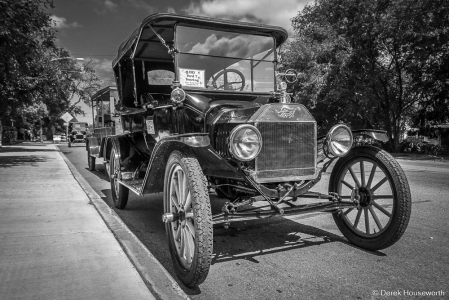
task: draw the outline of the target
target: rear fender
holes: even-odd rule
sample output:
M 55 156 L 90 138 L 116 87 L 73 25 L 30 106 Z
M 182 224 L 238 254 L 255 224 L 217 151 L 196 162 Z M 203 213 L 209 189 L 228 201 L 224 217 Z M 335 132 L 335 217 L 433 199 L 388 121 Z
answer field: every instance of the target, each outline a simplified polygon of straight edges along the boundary
M 154 193 L 158 193 L 163 191 L 166 164 L 172 152 L 177 150 L 187 154 L 190 154 L 197 158 L 205 175 L 208 176 L 217 172 L 228 173 L 230 177 L 241 178 L 241 175 L 225 160 L 214 151 L 210 144 L 209 137 L 205 134 L 182 134 L 184 135 L 172 136 L 161 140 L 155 145 L 149 164 L 144 181 L 144 185 L 143 194 Z
M 103 153 L 103 157 L 105 160 L 106 161 L 110 161 L 110 157 L 113 147 L 113 142 L 111 138 L 106 138 L 102 146 L 102 148 L 101 152 Z
M 107 155 L 106 158 L 109 159 L 113 148 L 114 149 L 115 149 L 117 154 L 119 157 L 120 161 L 125 158 L 129 156 L 130 150 L 130 144 L 128 141 L 126 136 L 122 135 L 117 135 L 119 136 L 112 136 L 107 139 L 108 140 L 103 143 L 103 153 Z
M 95 157 L 99 157 L 100 151 L 100 146 L 96 137 L 88 137 L 87 140 L 86 146 L 86 150 L 90 155 Z

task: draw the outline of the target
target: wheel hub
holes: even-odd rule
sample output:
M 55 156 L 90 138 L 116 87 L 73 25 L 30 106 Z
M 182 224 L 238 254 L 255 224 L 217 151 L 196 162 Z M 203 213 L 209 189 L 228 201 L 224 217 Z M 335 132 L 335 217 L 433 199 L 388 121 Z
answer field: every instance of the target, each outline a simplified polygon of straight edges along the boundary
M 361 206 L 364 207 L 371 205 L 372 198 L 371 195 L 370 191 L 366 187 L 362 187 L 358 189 L 359 201 Z

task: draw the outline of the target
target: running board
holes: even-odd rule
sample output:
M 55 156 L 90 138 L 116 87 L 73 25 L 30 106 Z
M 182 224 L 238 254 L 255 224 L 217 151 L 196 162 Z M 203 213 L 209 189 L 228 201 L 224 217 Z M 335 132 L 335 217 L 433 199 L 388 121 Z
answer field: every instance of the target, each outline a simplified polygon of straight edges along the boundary
M 126 187 L 134 193 L 140 196 L 142 195 L 141 190 L 142 192 L 143 182 L 145 180 L 141 179 L 130 179 L 128 180 L 117 180 L 118 183 L 121 184 Z

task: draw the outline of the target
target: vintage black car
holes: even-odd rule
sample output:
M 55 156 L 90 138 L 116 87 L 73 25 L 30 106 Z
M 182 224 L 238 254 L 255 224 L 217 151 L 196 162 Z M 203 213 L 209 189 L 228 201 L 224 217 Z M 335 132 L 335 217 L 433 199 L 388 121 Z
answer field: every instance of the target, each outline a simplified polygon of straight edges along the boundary
M 89 125 L 85 122 L 70 122 L 68 126 L 68 147 L 72 146 L 76 143 L 85 143 L 87 138 L 86 131 Z
M 397 242 L 406 229 L 411 214 L 411 196 L 406 176 L 394 158 L 386 152 L 373 146 L 353 146 L 354 139 L 367 136 L 374 140 L 386 141 L 386 133 L 378 130 L 352 130 L 345 125 L 337 123 L 325 136 L 317 137 L 317 122 L 304 105 L 293 103 L 285 88 L 297 78 L 296 71 L 277 72 L 277 49 L 287 38 L 287 32 L 280 27 L 166 13 L 161 13 L 148 16 L 128 39 L 121 44 L 113 64 L 117 85 L 118 97 L 114 113 L 123 130 L 122 134 L 104 134 L 104 128 L 94 128 L 94 137 L 88 139 L 87 151 L 91 170 L 97 157 L 103 157 L 110 177 L 113 201 L 116 208 L 123 209 L 127 206 L 129 191 L 140 195 L 163 192 L 164 212 L 161 218 L 166 225 L 169 247 L 177 274 L 182 282 L 188 286 L 198 285 L 205 280 L 211 263 L 213 240 L 213 225 L 229 226 L 230 222 L 313 212 L 331 212 L 338 227 L 346 238 L 356 245 L 369 250 L 383 249 Z M 333 161 L 328 193 L 310 192 Z M 220 197 L 227 199 L 218 213 L 212 214 L 209 193 L 213 191 Z

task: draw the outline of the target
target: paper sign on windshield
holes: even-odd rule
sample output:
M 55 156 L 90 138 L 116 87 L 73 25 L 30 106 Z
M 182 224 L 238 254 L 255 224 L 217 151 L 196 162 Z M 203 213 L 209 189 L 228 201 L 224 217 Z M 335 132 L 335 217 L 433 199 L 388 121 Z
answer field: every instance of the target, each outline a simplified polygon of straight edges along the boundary
M 184 69 L 180 68 L 179 71 L 180 78 L 180 82 L 183 87 L 197 87 L 204 88 L 205 86 L 205 71 L 203 70 L 189 69 Z

